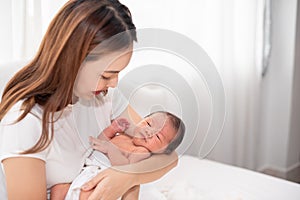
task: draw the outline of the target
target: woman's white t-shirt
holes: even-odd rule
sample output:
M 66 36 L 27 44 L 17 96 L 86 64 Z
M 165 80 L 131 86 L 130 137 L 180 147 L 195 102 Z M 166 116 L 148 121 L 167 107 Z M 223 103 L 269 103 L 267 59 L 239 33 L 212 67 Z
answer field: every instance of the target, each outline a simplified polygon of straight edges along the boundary
M 37 158 L 45 161 L 46 168 L 47 188 L 59 183 L 66 183 L 71 182 L 79 173 L 84 163 L 85 158 L 90 154 L 91 150 L 88 140 L 89 135 L 95 137 L 105 128 L 110 125 L 112 119 L 119 115 L 127 106 L 126 101 L 120 101 L 119 97 L 112 112 L 112 101 L 109 94 L 105 97 L 98 97 L 90 101 L 79 100 L 76 104 L 68 106 L 64 111 L 55 113 L 55 118 L 61 115 L 54 124 L 54 138 L 50 145 L 44 151 L 32 154 L 18 154 L 34 146 L 41 135 L 42 127 L 42 123 L 41 119 L 43 110 L 39 105 L 35 105 L 25 118 L 18 122 L 14 123 L 23 111 L 20 111 L 22 101 L 15 104 L 0 122 L 0 161 L 2 162 L 4 159 L 14 157 L 28 157 Z M 106 163 L 108 160 L 104 160 Z

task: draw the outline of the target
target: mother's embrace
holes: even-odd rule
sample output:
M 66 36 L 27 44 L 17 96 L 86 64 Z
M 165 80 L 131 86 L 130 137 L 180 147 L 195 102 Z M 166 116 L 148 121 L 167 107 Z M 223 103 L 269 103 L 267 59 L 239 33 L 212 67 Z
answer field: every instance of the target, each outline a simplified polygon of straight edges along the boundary
M 21 199 L 40 200 L 47 199 L 47 191 L 56 184 L 65 183 L 71 183 L 83 167 L 84 161 L 88 155 L 86 149 L 82 144 L 73 117 L 73 108 L 81 99 L 86 101 L 93 100 L 99 101 L 97 110 L 104 111 L 98 113 L 102 126 L 98 133 L 111 123 L 112 102 L 107 89 L 116 87 L 118 80 L 118 75 L 129 63 L 132 53 L 133 42 L 137 40 L 135 28 L 128 8 L 115 0 L 70 0 L 63 7 L 52 21 L 44 37 L 36 56 L 11 79 L 5 88 L 0 105 L 0 158 L 4 172 L 8 199 Z M 140 162 L 127 166 L 120 166 L 120 170 L 109 168 L 102 171 L 82 188 L 82 194 L 88 194 L 90 199 L 96 199 L 115 200 L 131 188 L 137 185 L 153 181 L 161 177 L 176 165 L 178 156 L 174 153 L 170 155 L 156 155 Z M 129 117 L 135 122 L 141 118 L 128 104 L 121 115 Z M 117 34 L 122 36 L 114 39 Z

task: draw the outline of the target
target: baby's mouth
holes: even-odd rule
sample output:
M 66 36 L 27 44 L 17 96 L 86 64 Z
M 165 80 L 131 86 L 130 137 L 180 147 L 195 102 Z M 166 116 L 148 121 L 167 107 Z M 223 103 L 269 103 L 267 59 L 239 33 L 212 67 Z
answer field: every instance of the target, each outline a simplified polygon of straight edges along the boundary
M 141 140 L 144 140 L 146 143 L 147 139 L 146 141 L 146 137 L 142 132 L 138 132 L 138 133 L 135 137 Z

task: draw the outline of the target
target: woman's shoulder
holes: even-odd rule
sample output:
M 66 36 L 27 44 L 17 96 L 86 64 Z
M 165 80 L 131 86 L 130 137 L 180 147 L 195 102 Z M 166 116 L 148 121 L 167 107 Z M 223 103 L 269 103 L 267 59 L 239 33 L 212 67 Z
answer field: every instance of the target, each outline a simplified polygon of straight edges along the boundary
M 22 105 L 24 101 L 25 100 L 20 100 L 12 106 L 2 119 L 1 122 L 2 126 L 4 124 L 11 124 L 16 123 L 23 112 Z M 33 121 L 41 120 L 42 116 L 42 111 L 41 107 L 37 104 L 35 104 L 31 110 L 24 118 L 25 119 L 36 119 Z
M 2 119 L 0 123 L 0 160 L 10 157 L 20 156 L 19 152 L 20 153 L 34 146 L 39 139 L 41 135 L 42 131 L 42 123 L 38 116 L 40 111 L 36 106 L 22 119 L 18 120 L 22 113 L 22 101 L 19 101 L 10 109 Z M 44 156 L 38 155 L 31 156 L 44 159 Z
M 19 120 L 19 119 L 23 112 L 22 105 L 24 101 L 22 100 L 20 100 L 10 108 L 10 109 L 5 115 L 0 122 L 2 127 L 13 127 L 11 126 L 19 127 L 20 125 L 20 128 L 24 126 L 25 127 L 31 127 L 32 129 L 37 126 L 35 125 L 40 125 L 41 121 L 42 111 L 40 107 L 37 104 L 33 106 L 33 107 L 31 110 L 23 119 Z M 19 131 L 24 131 L 24 129 L 20 129 Z

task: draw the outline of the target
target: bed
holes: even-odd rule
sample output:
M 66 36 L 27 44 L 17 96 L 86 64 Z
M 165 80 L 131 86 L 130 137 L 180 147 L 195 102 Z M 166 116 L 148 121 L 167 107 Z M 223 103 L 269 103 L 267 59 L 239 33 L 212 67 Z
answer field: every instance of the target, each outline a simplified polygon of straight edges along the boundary
M 156 182 L 142 186 L 141 193 L 141 200 L 160 199 L 167 200 L 220 200 L 300 200 L 300 184 L 284 180 L 260 173 L 220 163 L 205 159 L 202 160 L 192 156 L 184 155 L 179 160 L 178 166 L 162 178 Z
M 171 171 L 161 179 L 155 182 L 141 186 L 140 199 L 143 200 L 300 200 L 300 184 L 298 184 L 281 179 L 244 169 L 204 159 L 202 160 L 192 156 L 184 155 L 179 160 L 178 166 Z M 0 188 L 0 195 L 1 199 L 5 199 L 4 192 L 4 188 Z M 2 181 L 4 180 L 1 173 L 0 179 Z

